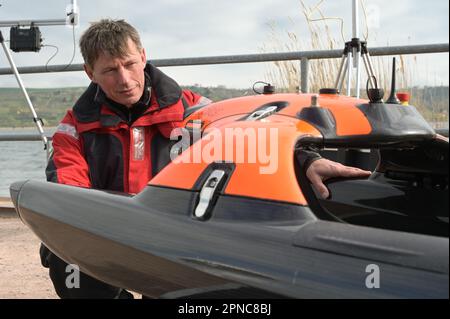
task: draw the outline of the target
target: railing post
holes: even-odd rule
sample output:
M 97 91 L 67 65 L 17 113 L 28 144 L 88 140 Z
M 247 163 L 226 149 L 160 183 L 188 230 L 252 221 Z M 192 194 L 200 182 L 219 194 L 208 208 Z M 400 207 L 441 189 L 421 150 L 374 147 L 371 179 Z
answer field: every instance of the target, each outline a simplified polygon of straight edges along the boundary
M 52 150 L 52 145 L 50 141 L 51 140 L 47 140 L 46 147 L 46 158 L 47 162 L 49 161 L 50 157 L 51 156 L 53 151 Z
M 301 92 L 304 93 L 308 93 L 309 87 L 308 89 L 308 84 L 309 64 L 309 59 L 305 57 L 302 57 L 300 61 L 300 73 L 301 78 L 300 80 L 301 88 Z

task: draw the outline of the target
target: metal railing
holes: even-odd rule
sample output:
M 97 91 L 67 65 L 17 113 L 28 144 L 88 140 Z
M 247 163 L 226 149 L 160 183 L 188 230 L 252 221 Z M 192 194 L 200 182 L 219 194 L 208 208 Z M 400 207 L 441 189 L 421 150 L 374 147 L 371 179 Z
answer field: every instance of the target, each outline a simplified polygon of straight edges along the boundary
M 321 50 L 319 51 L 302 51 L 278 53 L 268 53 L 241 55 L 233 55 L 165 59 L 160 59 L 150 60 L 149 62 L 158 67 L 207 65 L 220 64 L 255 63 L 266 62 L 297 60 L 300 61 L 300 77 L 301 91 L 307 93 L 308 89 L 309 60 L 324 59 L 341 58 L 343 50 Z M 416 54 L 445 53 L 449 53 L 449 43 L 442 43 L 438 44 L 418 45 L 381 47 L 370 48 L 370 56 L 376 56 L 403 55 Z M 83 71 L 83 64 L 74 64 L 70 66 L 64 65 L 42 66 L 31 66 L 17 68 L 20 74 L 60 72 Z M 40 140 L 39 135 L 28 134 L 20 135 L 11 135 L 0 135 L 0 141 L 29 141 Z M 0 68 L 0 75 L 12 74 L 12 71 L 8 68 Z
M 11 142 L 20 141 L 41 141 L 42 139 L 40 135 L 38 134 L 29 133 L 25 133 L 15 134 L 8 133 L 4 134 L 0 134 L 0 142 L 5 141 L 13 141 Z M 47 139 L 50 140 L 52 139 L 52 135 L 46 134 Z
M 324 59 L 341 58 L 343 50 L 321 50 L 319 51 L 301 51 L 278 53 L 268 53 L 241 55 L 234 55 L 184 58 L 160 59 L 150 60 L 149 62 L 158 67 L 183 66 L 211 65 L 220 64 L 254 63 L 267 62 L 296 60 L 300 61 L 301 67 L 301 78 L 300 80 L 302 92 L 308 92 L 308 86 L 309 60 Z M 449 43 L 442 43 L 440 44 L 418 45 L 402 46 L 382 47 L 370 48 L 370 56 L 376 56 L 399 55 L 437 53 L 442 53 L 449 52 Z M 83 64 L 74 64 L 70 66 L 64 65 L 42 66 L 31 66 L 17 68 L 20 74 L 58 72 L 83 71 Z M 9 68 L 0 68 L 0 75 L 13 74 Z

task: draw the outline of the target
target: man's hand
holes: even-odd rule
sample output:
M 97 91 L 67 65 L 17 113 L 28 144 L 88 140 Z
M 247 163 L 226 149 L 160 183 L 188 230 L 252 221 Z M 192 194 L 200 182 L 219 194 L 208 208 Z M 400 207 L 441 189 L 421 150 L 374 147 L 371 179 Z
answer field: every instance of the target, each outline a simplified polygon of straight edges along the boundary
M 329 197 L 329 192 L 327 188 L 322 182 L 330 178 L 338 177 L 349 178 L 366 178 L 370 176 L 372 172 L 363 170 L 353 167 L 345 166 L 339 163 L 335 162 L 322 158 L 317 160 L 313 161 L 307 170 L 306 175 L 309 180 L 313 186 L 321 195 L 325 199 Z

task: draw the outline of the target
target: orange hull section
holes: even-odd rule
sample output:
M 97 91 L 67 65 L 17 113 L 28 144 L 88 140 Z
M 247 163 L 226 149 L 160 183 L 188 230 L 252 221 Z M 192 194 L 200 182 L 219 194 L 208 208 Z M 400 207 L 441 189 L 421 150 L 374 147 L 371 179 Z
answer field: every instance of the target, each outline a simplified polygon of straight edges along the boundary
M 184 152 L 150 181 L 151 185 L 185 189 L 192 189 L 195 183 L 209 164 L 215 161 L 227 161 L 235 163 L 236 167 L 224 191 L 228 195 L 240 196 L 307 205 L 298 183 L 294 169 L 294 149 L 297 142 L 302 136 L 322 137 L 321 133 L 313 126 L 296 118 L 296 114 L 304 107 L 310 106 L 311 94 L 275 94 L 238 98 L 214 103 L 196 112 L 185 120 L 185 125 L 195 120 L 202 120 L 202 131 L 208 133 Z M 371 133 L 371 126 L 361 111 L 354 106 L 367 102 L 353 98 L 330 95 L 321 95 L 319 101 L 320 105 L 330 110 L 336 121 L 336 131 L 338 135 L 362 135 Z M 277 113 L 257 121 L 238 121 L 263 105 L 280 101 L 289 102 L 287 106 Z M 252 144 L 252 140 L 259 141 Z

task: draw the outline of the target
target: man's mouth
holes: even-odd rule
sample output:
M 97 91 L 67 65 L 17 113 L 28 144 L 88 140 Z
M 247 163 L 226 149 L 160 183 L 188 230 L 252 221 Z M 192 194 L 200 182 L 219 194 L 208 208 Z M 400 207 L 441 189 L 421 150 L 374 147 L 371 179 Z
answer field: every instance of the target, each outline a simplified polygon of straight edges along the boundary
M 129 95 L 133 93 L 134 89 L 135 88 L 129 88 L 131 89 L 121 90 L 120 89 L 119 93 L 125 95 Z

